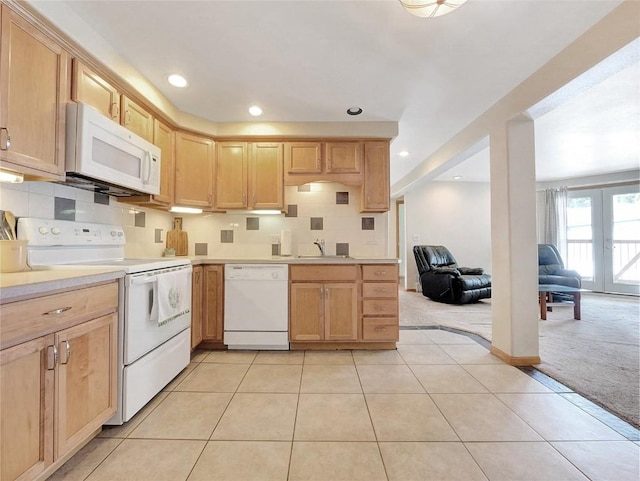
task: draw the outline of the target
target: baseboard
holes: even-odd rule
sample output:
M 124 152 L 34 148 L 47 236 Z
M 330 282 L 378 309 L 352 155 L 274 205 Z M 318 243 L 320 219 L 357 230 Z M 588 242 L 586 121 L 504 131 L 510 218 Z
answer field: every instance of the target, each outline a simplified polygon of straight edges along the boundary
M 408 288 L 406 289 L 405 290 L 405 291 L 412 292 L 416 292 L 418 291 L 414 288 Z
M 542 362 L 539 356 L 530 356 L 516 357 L 509 355 L 492 345 L 490 349 L 491 354 L 492 354 L 499 358 L 506 363 L 513 366 L 529 366 L 539 364 Z

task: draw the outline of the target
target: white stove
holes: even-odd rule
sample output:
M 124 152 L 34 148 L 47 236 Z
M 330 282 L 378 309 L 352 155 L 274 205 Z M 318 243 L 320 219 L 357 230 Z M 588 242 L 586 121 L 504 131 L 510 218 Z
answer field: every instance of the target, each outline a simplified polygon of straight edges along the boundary
M 28 240 L 27 261 L 32 269 L 119 267 L 126 273 L 119 286 L 118 361 L 118 412 L 106 424 L 121 424 L 127 421 L 190 363 L 191 285 L 192 268 L 189 260 L 178 258 L 152 258 L 146 259 L 124 258 L 124 247 L 126 242 L 123 227 L 114 225 L 32 218 L 18 218 L 18 238 Z

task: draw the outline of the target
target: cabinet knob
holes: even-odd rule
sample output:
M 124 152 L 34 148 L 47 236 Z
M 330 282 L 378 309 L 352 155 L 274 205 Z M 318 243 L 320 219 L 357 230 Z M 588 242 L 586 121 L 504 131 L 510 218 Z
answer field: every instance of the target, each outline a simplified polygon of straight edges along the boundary
M 9 150 L 9 149 L 11 145 L 11 140 L 8 129 L 4 127 L 3 127 L 1 128 L 0 129 L 0 150 Z

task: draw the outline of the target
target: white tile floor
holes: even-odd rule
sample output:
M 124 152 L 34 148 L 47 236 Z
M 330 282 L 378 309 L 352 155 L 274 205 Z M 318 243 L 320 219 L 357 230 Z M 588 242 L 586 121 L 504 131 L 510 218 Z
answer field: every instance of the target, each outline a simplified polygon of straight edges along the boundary
M 189 367 L 132 420 L 123 426 L 107 428 L 49 479 L 58 480 L 193 480 L 273 481 L 283 480 L 369 481 L 454 480 L 473 481 L 638 480 L 640 476 L 640 447 L 520 370 L 502 363 L 469 337 L 439 330 L 401 330 L 398 351 L 284 352 L 196 352 Z

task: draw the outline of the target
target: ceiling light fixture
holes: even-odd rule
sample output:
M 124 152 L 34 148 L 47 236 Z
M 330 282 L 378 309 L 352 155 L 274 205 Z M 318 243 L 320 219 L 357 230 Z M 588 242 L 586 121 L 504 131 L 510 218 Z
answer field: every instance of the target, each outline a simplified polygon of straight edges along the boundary
M 172 74 L 167 77 L 167 81 L 173 86 L 180 88 L 185 88 L 188 84 L 187 80 L 182 76 L 178 74 Z
M 263 113 L 262 109 L 258 106 L 254 105 L 249 108 L 249 113 L 253 116 L 259 116 Z
M 409 152 L 405 150 L 398 152 L 398 154 L 397 155 L 401 157 L 405 157 L 409 156 Z
M 346 112 L 348 115 L 355 116 L 360 115 L 363 111 L 361 108 L 357 107 L 351 107 L 347 109 Z
M 468 0 L 400 0 L 400 3 L 407 12 L 415 16 L 426 18 L 431 18 L 441 16 L 451 12 L 465 3 Z

